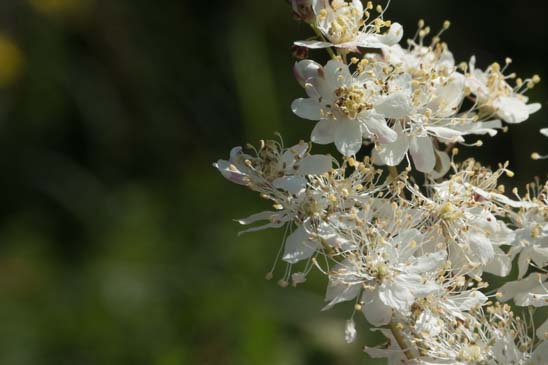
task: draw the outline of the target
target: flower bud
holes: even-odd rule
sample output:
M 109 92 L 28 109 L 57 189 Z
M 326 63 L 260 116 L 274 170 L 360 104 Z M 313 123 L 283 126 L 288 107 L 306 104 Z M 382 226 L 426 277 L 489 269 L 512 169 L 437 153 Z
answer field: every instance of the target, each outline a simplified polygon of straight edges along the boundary
M 309 23 L 314 22 L 315 16 L 312 6 L 312 0 L 290 0 L 294 14 L 298 20 Z
M 291 49 L 293 57 L 298 60 L 303 60 L 308 58 L 309 54 L 309 50 L 308 48 L 295 45 L 292 45 Z
M 308 60 L 302 60 L 304 61 L 297 62 L 294 66 L 294 73 L 295 77 L 299 83 L 302 87 L 306 87 L 306 83 L 310 78 L 317 77 L 321 77 L 323 74 L 323 67 L 319 64 L 314 61 Z

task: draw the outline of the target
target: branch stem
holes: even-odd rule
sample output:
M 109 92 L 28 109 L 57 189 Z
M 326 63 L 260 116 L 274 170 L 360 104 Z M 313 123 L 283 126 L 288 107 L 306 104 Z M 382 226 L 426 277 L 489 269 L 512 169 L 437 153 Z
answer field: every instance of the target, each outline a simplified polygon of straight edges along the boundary
M 327 41 L 321 32 L 314 24 L 310 24 L 310 25 L 314 32 L 322 41 L 327 42 Z M 334 52 L 329 46 L 326 50 L 331 58 L 336 60 L 337 56 Z
M 392 166 L 388 166 L 388 169 L 390 176 L 393 180 L 397 179 L 397 178 L 399 175 L 397 168 L 398 167 Z
M 408 360 L 413 360 L 415 357 L 408 347 L 402 333 L 398 323 L 395 323 L 393 320 L 390 324 L 390 329 L 400 348 L 401 348 L 405 355 Z

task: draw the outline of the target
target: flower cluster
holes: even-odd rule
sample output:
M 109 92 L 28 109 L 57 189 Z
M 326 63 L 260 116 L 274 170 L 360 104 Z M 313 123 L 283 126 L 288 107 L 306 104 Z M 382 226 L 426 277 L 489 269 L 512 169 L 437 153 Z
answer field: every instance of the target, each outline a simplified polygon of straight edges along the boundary
M 310 24 L 318 39 L 295 42 L 300 48 L 327 49 L 331 59 L 324 65 L 308 59 L 295 63 L 294 74 L 308 97 L 295 100 L 291 108 L 297 116 L 316 122 L 310 141 L 287 148 L 281 141 L 261 141 L 260 147 L 233 148 L 229 160 L 219 160 L 214 166 L 230 181 L 253 190 L 273 205 L 271 209 L 238 221 L 244 225 L 253 225 L 243 232 L 279 227 L 285 231 L 280 259 L 288 265 L 279 283 L 282 287 L 303 284 L 313 268 L 328 276 L 325 310 L 345 301 L 355 305 L 344 336 L 349 343 L 356 339 L 355 314 L 361 312 L 367 321 L 388 339 L 385 346 L 364 348 L 372 357 L 386 357 L 390 364 L 544 364 L 548 356 L 548 321 L 536 329 L 531 321 L 517 316 L 506 302 L 511 301 L 518 306 L 530 308 L 548 306 L 548 183 L 537 182 L 527 186 L 527 193 L 521 196 L 515 188 L 510 196 L 500 178 L 513 176 L 506 162 L 493 171 L 473 159 L 457 162 L 458 145 L 481 146 L 481 141 L 466 143 L 467 136 L 494 136 L 508 124 L 522 123 L 541 108 L 539 104 L 530 104 L 524 94 L 541 80 L 537 75 L 524 80 L 506 72 L 511 60 L 507 59 L 503 67 L 494 62 L 485 70 L 476 69 L 475 59 L 458 65 L 440 35 L 451 26 L 447 21 L 436 35 L 430 36 L 431 30 L 422 21 L 406 49 L 399 45 L 404 32 L 400 24 L 386 20 L 384 7 L 358 1 L 293 0 L 293 10 L 298 19 Z M 483 273 L 508 277 L 516 260 L 518 268 L 518 279 L 491 291 Z M 313 144 L 334 144 L 343 157 L 339 160 L 329 155 L 311 154 Z M 370 156 L 356 157 L 364 145 L 374 145 Z M 408 161 L 406 168 L 397 169 L 403 161 Z M 425 173 L 419 180 L 416 171 Z M 272 269 L 266 278 L 275 276 Z
M 505 72 L 512 61 L 507 58 L 504 68 L 495 62 L 484 71 L 476 68 L 474 56 L 469 62 L 457 65 L 446 43 L 441 41 L 441 34 L 450 27 L 450 22 L 445 22 L 440 32 L 430 38 L 430 29 L 421 20 L 416 36 L 408 41 L 408 48 L 398 45 L 404 31 L 399 24 L 382 20 L 384 11 L 379 7 L 380 15 L 367 25 L 370 14 L 363 11 L 360 1 L 349 3 L 342 1 L 313 1 L 317 17 L 313 27 L 320 30 L 321 39 L 330 39 L 333 43 L 316 41 L 296 42 L 297 45 L 312 48 L 334 46 L 342 49 L 336 57 L 323 66 L 314 61 L 304 60 L 295 65 L 295 75 L 308 96 L 295 100 L 292 106 L 293 112 L 300 117 L 317 122 L 311 136 L 311 141 L 320 144 L 335 144 L 340 153 L 346 156 L 356 155 L 365 142 L 375 144 L 373 156 L 376 163 L 391 166 L 398 166 L 407 155 L 411 156 L 417 170 L 426 173 L 447 172 L 446 156 L 439 145 L 465 144 L 465 137 L 472 135 L 496 135 L 504 123 L 513 124 L 524 122 L 540 108 L 540 104 L 527 104 L 528 100 L 523 94 L 541 80 L 537 75 L 524 80 Z M 348 55 L 357 47 L 373 48 L 372 52 L 361 52 L 347 62 Z M 334 34 L 345 33 L 344 43 L 333 41 Z M 346 29 L 353 23 L 362 24 L 352 31 Z M 344 26 L 345 31 L 333 32 L 337 25 Z M 326 28 L 324 17 L 332 22 Z M 348 20 L 351 14 L 356 19 Z M 369 3 L 366 9 L 373 9 Z

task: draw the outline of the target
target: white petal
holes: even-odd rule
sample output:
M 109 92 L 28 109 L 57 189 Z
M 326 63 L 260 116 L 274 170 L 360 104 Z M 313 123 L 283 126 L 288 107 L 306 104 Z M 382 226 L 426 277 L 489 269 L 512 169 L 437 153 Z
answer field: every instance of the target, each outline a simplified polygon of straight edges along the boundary
M 327 42 L 311 40 L 306 40 L 302 41 L 298 41 L 294 42 L 295 45 L 311 49 L 319 49 L 328 48 L 333 46 L 334 45 L 328 42 Z
M 324 69 L 325 71 L 325 77 L 326 81 L 333 91 L 340 85 L 346 84 L 347 80 L 351 80 L 352 78 L 348 65 L 345 64 L 340 61 L 336 60 L 329 60 Z
M 361 0 L 352 0 L 352 6 L 358 13 L 359 14 L 363 13 L 364 9 L 363 8 L 363 2 L 362 4 Z
M 283 220 L 285 221 L 279 221 L 272 223 L 268 223 L 264 225 L 256 227 L 254 227 L 238 232 L 238 236 L 240 236 L 249 233 L 255 232 L 272 228 L 279 228 L 283 226 L 287 223 L 287 219 Z
M 461 132 L 462 135 L 468 135 L 472 134 L 477 135 L 483 135 L 487 134 L 493 138 L 498 133 L 497 129 L 502 129 L 502 122 L 499 120 L 492 120 L 485 122 L 471 122 L 467 124 L 459 125 L 454 126 L 453 128 Z
M 431 173 L 431 177 L 434 179 L 438 179 L 446 175 L 449 171 L 451 167 L 451 159 L 447 153 L 443 151 L 441 151 L 435 150 L 436 156 L 436 164 L 434 169 Z
M 392 315 L 392 309 L 381 301 L 379 297 L 378 289 L 371 290 L 367 289 L 363 291 L 362 300 L 364 303 L 362 307 L 362 310 L 368 322 L 375 326 L 382 326 L 387 324 L 391 321 Z
M 426 310 L 421 313 L 417 319 L 415 324 L 414 329 L 416 333 L 425 333 L 432 337 L 438 336 L 442 331 L 443 323 L 439 317 L 432 314 L 432 311 Z
M 387 118 L 392 119 L 399 119 L 407 117 L 413 108 L 411 102 L 410 97 L 402 93 L 394 93 L 382 99 L 382 100 L 375 108 L 376 111 L 382 114 Z
M 450 143 L 463 142 L 464 140 L 462 137 L 462 132 L 454 129 L 443 127 L 428 127 L 428 131 L 435 135 L 440 141 L 445 143 L 449 142 Z
M 536 245 L 533 249 L 533 254 L 531 258 L 534 263 L 535 263 L 537 267 L 544 267 L 548 261 L 548 247 L 536 247 Z M 545 241 L 548 243 L 548 240 Z
M 536 333 L 537 337 L 543 339 L 543 338 L 547 338 L 548 334 L 548 320 L 547 320 L 537 329 Z M 546 353 L 547 357 L 548 355 L 548 350 Z
M 494 247 L 495 252 L 495 256 L 488 262 L 484 269 L 487 272 L 496 275 L 500 277 L 506 277 L 510 272 L 512 268 L 512 259 L 498 247 Z
M 434 147 L 432 141 L 430 137 L 417 137 L 411 139 L 409 146 L 409 150 L 416 168 L 419 172 L 428 173 L 432 172 L 436 164 L 436 157 L 434 151 Z
M 498 98 L 493 104 L 493 105 L 501 119 L 510 124 L 516 124 L 521 123 L 525 121 L 529 118 L 529 110 L 527 104 L 521 99 L 517 97 L 507 97 L 503 96 Z
M 317 121 L 321 119 L 321 107 L 317 100 L 311 99 L 305 99 L 301 98 L 294 101 L 291 106 L 292 111 L 298 116 L 304 119 L 308 119 L 310 120 Z
M 440 68 L 443 68 L 447 70 L 452 69 L 455 65 L 455 60 L 453 54 L 448 50 L 446 48 L 440 56 L 439 65 Z
M 455 304 L 457 308 L 461 311 L 469 311 L 476 307 L 482 306 L 488 299 L 484 294 L 479 291 L 473 291 L 469 293 L 468 292 L 460 294 L 451 298 L 451 302 Z
M 228 161 L 224 160 L 220 160 L 212 165 L 228 180 L 232 182 L 237 184 L 246 186 L 249 183 L 245 179 L 247 175 L 236 169 L 235 169 L 233 164 Z
M 274 216 L 278 214 L 279 214 L 279 212 L 269 211 L 265 211 L 263 212 L 257 213 L 250 216 L 249 217 L 237 220 L 238 223 L 243 225 L 247 225 L 263 220 L 269 220 Z
M 339 303 L 355 299 L 360 292 L 361 288 L 361 284 L 347 284 L 339 282 L 331 281 L 330 282 L 327 289 L 326 296 L 325 300 L 330 302 L 321 310 L 327 310 Z
M 528 364 L 531 365 L 543 365 L 546 363 L 546 359 L 548 359 L 548 341 L 544 340 L 537 346 L 535 350 L 532 354 L 532 358 Z M 546 337 L 542 337 L 538 334 L 539 338 L 544 338 Z
M 302 60 L 304 61 L 297 62 L 294 66 L 294 74 L 297 80 L 303 88 L 304 87 L 308 79 L 315 77 L 319 77 L 323 72 L 323 67 L 319 64 L 314 61 L 308 60 Z
M 320 120 L 316 125 L 311 134 L 311 140 L 313 143 L 320 144 L 324 145 L 333 143 L 335 139 L 335 133 L 337 122 L 333 120 Z
M 533 273 L 526 278 L 521 280 L 516 281 L 508 282 L 501 287 L 499 291 L 502 295 L 499 299 L 500 301 L 505 302 L 509 300 L 514 298 L 521 293 L 530 291 L 537 286 L 544 280 L 545 276 L 537 273 Z
M 296 195 L 303 191 L 306 187 L 307 181 L 305 177 L 299 176 L 284 176 L 279 178 L 278 178 L 273 181 L 273 186 L 277 189 L 285 190 L 291 194 Z
M 540 132 L 542 134 L 547 137 L 548 137 L 548 128 L 543 128 L 545 129 L 541 129 Z
M 364 350 L 367 354 L 373 358 L 384 358 L 387 360 L 386 365 L 399 365 L 403 364 L 408 363 L 407 359 L 404 353 L 400 348 L 394 336 L 390 330 L 381 328 L 382 329 L 372 329 L 372 331 L 379 331 L 388 339 L 389 347 L 385 349 L 385 346 L 379 347 L 371 347 L 365 346 Z M 428 365 L 430 364 L 425 364 L 421 359 L 420 365 Z M 450 364 L 453 365 L 464 365 L 462 364 Z M 415 365 L 419 365 L 418 363 Z
M 494 193 L 489 193 L 483 192 L 487 195 L 487 199 L 493 199 L 501 203 L 509 206 L 515 208 L 533 208 L 536 206 L 534 203 L 525 201 L 517 201 L 510 199 L 506 196 L 502 194 Z M 476 188 L 474 190 L 479 194 L 483 196 L 486 196 L 481 194 L 480 189 Z
M 422 239 L 423 235 L 416 229 L 409 229 L 399 233 L 393 240 L 393 245 L 398 247 L 397 254 L 398 254 L 396 262 L 405 262 L 414 254 L 418 247 L 418 243 L 420 243 Z
M 529 267 L 531 260 L 532 254 L 531 256 L 532 251 L 530 247 L 523 249 L 520 254 L 518 261 L 518 278 L 523 278 L 529 269 Z
M 290 175 L 294 173 L 293 167 L 298 160 L 303 158 L 307 153 L 309 149 L 309 144 L 302 142 L 286 150 L 283 154 L 281 158 L 278 163 L 278 168 L 281 170 L 285 170 L 286 174 Z
M 408 273 L 414 273 L 418 274 L 430 272 L 434 271 L 441 267 L 446 261 L 447 255 L 445 251 L 438 251 L 438 252 L 427 254 L 419 257 L 410 264 L 412 265 L 407 268 Z
M 451 75 L 451 80 L 447 83 L 439 86 L 435 92 L 436 96 L 429 106 L 437 116 L 444 117 L 448 117 L 457 113 L 458 109 L 464 98 L 465 77 L 461 74 L 456 72 Z
M 404 33 L 404 31 L 402 25 L 398 23 L 393 23 L 390 27 L 389 31 L 385 34 L 379 37 L 380 42 L 388 46 L 392 46 L 399 43 L 403 37 Z
M 494 249 L 493 244 L 489 238 L 483 233 L 479 232 L 472 232 L 467 235 L 467 240 L 470 246 L 472 257 L 473 260 L 479 260 L 475 262 L 480 264 L 485 265 L 495 257 L 495 253 Z
M 324 9 L 328 8 L 329 6 L 328 0 L 312 0 L 312 6 L 315 14 L 318 15 L 319 15 L 321 10 Z
M 380 143 L 384 144 L 391 143 L 395 142 L 398 137 L 397 132 L 388 127 L 386 120 L 382 114 L 371 112 L 365 112 L 359 115 L 359 119 L 362 124 L 364 128 L 365 134 L 368 138 L 371 138 L 371 135 L 377 137 Z
M 403 160 L 409 148 L 409 141 L 408 137 L 404 134 L 401 127 L 399 123 L 394 128 L 397 134 L 397 138 L 395 142 L 387 144 L 380 145 L 381 150 L 373 149 L 373 161 L 375 164 L 379 164 L 391 166 L 396 166 L 400 164 Z
M 543 106 L 539 103 L 533 103 L 526 106 L 528 107 L 528 111 L 530 115 L 531 115 L 539 111 L 542 107 Z
M 302 175 L 320 175 L 331 170 L 333 162 L 333 158 L 331 156 L 323 155 L 312 155 L 305 158 L 298 163 L 298 167 L 297 174 Z
M 319 247 L 319 242 L 310 240 L 308 234 L 303 226 L 300 226 L 288 237 L 285 243 L 285 247 L 284 251 L 283 260 L 289 263 L 294 264 L 302 260 L 310 258 L 315 252 Z
M 514 299 L 515 304 L 523 307 L 527 306 L 527 307 L 531 306 L 536 307 L 544 307 L 548 305 L 548 292 L 544 286 L 539 285 L 532 290 L 526 293 L 521 293 L 517 295 Z
M 379 298 L 384 304 L 392 308 L 401 314 L 404 315 L 408 314 L 411 306 L 415 301 L 415 297 L 409 288 L 415 288 L 422 283 L 421 276 L 401 273 L 390 282 L 383 283 L 379 288 Z
M 352 120 L 342 120 L 337 123 L 335 133 L 335 143 L 339 152 L 346 156 L 353 156 L 361 149 L 362 145 L 362 132 L 358 121 Z

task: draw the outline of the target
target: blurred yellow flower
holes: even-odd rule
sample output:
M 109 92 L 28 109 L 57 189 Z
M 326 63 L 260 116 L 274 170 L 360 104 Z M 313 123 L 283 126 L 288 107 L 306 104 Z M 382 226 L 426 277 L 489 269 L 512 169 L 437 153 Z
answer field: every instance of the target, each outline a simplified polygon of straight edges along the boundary
M 85 14 L 90 9 L 92 4 L 95 0 L 29 0 L 32 7 L 36 10 L 44 14 L 49 15 L 54 15 L 69 16 Z
M 0 87 L 8 86 L 14 82 L 21 74 L 23 63 L 23 56 L 20 50 L 13 40 L 8 36 L 0 33 Z

